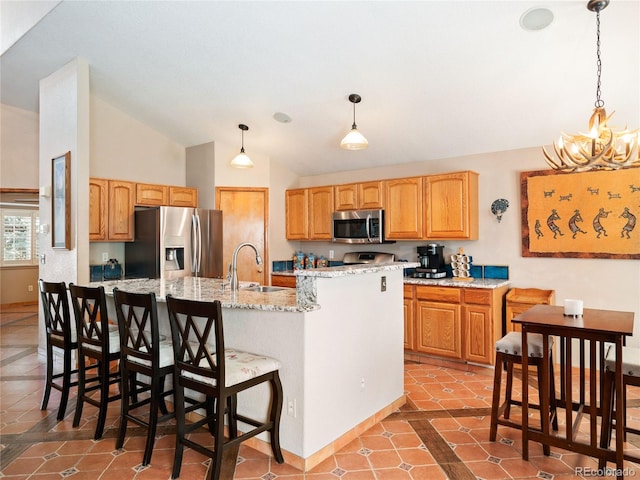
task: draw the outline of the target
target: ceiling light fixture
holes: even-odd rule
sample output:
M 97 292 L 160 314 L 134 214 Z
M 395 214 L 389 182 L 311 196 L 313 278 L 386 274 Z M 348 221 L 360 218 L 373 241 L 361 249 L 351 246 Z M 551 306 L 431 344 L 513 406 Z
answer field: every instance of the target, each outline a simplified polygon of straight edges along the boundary
M 254 165 L 252 161 L 249 156 L 245 154 L 244 145 L 244 132 L 250 128 L 243 124 L 239 124 L 238 126 L 242 133 L 241 134 L 242 141 L 240 153 L 231 161 L 230 166 L 237 168 L 253 168 Z
M 353 105 L 353 121 L 352 128 L 342 140 L 340 144 L 341 148 L 349 150 L 357 150 L 366 149 L 368 146 L 368 141 L 357 129 L 355 113 L 355 105 L 361 101 L 361 96 L 357 94 L 350 94 L 348 98 Z
M 568 172 L 575 171 L 585 171 L 594 169 L 609 170 L 632 167 L 640 167 L 640 150 L 638 146 L 638 129 L 632 130 L 613 131 L 613 127 L 608 127 L 608 122 L 613 114 L 607 116 L 604 106 L 604 101 L 600 99 L 601 91 L 601 73 L 600 32 L 600 12 L 609 5 L 609 0 L 590 0 L 587 5 L 588 10 L 596 12 L 597 34 L 597 79 L 595 109 L 589 120 L 589 133 L 583 134 L 569 135 L 563 132 L 557 142 L 553 144 L 557 158 L 553 158 L 543 147 L 543 153 L 547 163 L 551 168 Z

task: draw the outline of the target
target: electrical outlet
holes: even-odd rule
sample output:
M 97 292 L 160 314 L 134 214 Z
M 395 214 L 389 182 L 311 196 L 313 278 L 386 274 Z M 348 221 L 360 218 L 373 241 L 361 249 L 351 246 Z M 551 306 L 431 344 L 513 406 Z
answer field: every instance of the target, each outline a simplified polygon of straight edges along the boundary
M 297 413 L 296 408 L 296 400 L 295 398 L 291 399 L 292 398 L 287 397 L 286 403 L 287 409 L 287 415 L 292 416 L 290 417 L 296 418 Z
M 386 276 L 382 276 L 381 278 L 381 282 L 380 289 L 381 287 L 381 292 L 385 292 L 387 287 L 387 281 Z
M 33 292 L 33 287 L 34 289 L 33 285 L 28 285 L 28 292 Z
M 335 250 L 329 250 L 329 259 L 334 259 L 335 252 L 333 251 Z
M 362 377 L 360 383 L 360 387 L 361 391 L 363 391 L 365 390 L 366 382 L 365 384 L 365 379 L 366 378 Z
M 109 253 L 107 252 L 103 252 L 102 255 L 102 261 L 105 262 L 109 261 Z

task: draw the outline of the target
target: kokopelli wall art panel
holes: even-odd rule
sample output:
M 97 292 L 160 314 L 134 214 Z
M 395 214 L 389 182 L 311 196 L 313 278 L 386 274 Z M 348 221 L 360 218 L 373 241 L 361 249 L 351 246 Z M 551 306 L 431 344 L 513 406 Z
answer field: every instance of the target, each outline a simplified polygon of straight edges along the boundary
M 522 256 L 568 257 L 585 257 L 640 259 L 640 225 L 636 224 L 640 216 L 640 167 L 610 171 L 592 171 L 577 173 L 562 173 L 552 170 L 521 172 L 522 228 Z

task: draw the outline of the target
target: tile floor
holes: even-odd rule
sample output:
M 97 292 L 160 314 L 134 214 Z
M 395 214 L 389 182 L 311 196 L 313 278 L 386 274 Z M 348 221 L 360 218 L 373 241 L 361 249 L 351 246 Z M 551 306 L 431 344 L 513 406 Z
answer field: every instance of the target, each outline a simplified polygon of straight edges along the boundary
M 488 441 L 492 380 L 491 370 L 481 368 L 461 370 L 445 366 L 407 362 L 405 366 L 405 382 L 408 399 L 407 404 L 307 473 L 274 462 L 270 457 L 242 445 L 234 479 L 342 480 L 513 479 L 537 478 L 552 479 L 593 478 L 597 462 L 591 458 L 554 448 L 550 457 L 545 457 L 540 446 L 531 442 L 529 463 L 521 460 L 521 437 L 519 431 L 500 426 L 496 443 Z M 48 410 L 40 411 L 44 371 L 43 358 L 37 355 L 37 314 L 34 306 L 5 309 L 0 316 L 0 478 L 41 480 L 68 478 L 76 480 L 118 479 L 122 480 L 169 479 L 173 456 L 173 439 L 168 426 L 157 437 L 151 466 L 140 468 L 144 440 L 143 431 L 131 428 L 122 451 L 114 450 L 119 408 L 114 403 L 110 408 L 105 436 L 99 441 L 92 441 L 96 409 L 86 405 L 83 422 L 77 429 L 72 428 L 75 395 L 73 390 L 65 419 L 59 423 L 55 420 L 58 392 L 53 390 Z M 192 451 L 186 451 L 180 479 L 188 480 L 204 478 L 209 460 Z M 631 388 L 628 403 L 630 422 L 640 423 L 640 393 Z M 640 465 L 626 461 L 627 477 L 640 476 Z M 629 434 L 626 447 L 640 450 L 640 437 Z M 518 391 L 519 383 L 516 379 L 514 391 Z M 517 419 L 518 409 L 511 415 Z

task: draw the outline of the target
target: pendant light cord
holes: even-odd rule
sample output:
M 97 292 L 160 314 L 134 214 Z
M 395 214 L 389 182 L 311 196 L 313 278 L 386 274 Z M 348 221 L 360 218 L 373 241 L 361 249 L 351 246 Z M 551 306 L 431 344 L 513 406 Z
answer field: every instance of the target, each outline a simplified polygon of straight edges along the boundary
M 602 66 L 600 46 L 601 46 L 600 37 L 600 13 L 599 9 L 596 13 L 597 25 L 597 79 L 596 98 L 595 107 L 600 108 L 604 106 L 604 102 L 601 98 L 601 74 Z
M 356 103 L 354 101 L 353 106 L 353 122 L 352 129 L 356 129 L 357 128 L 356 121 L 356 115 L 355 111 L 356 107 Z

